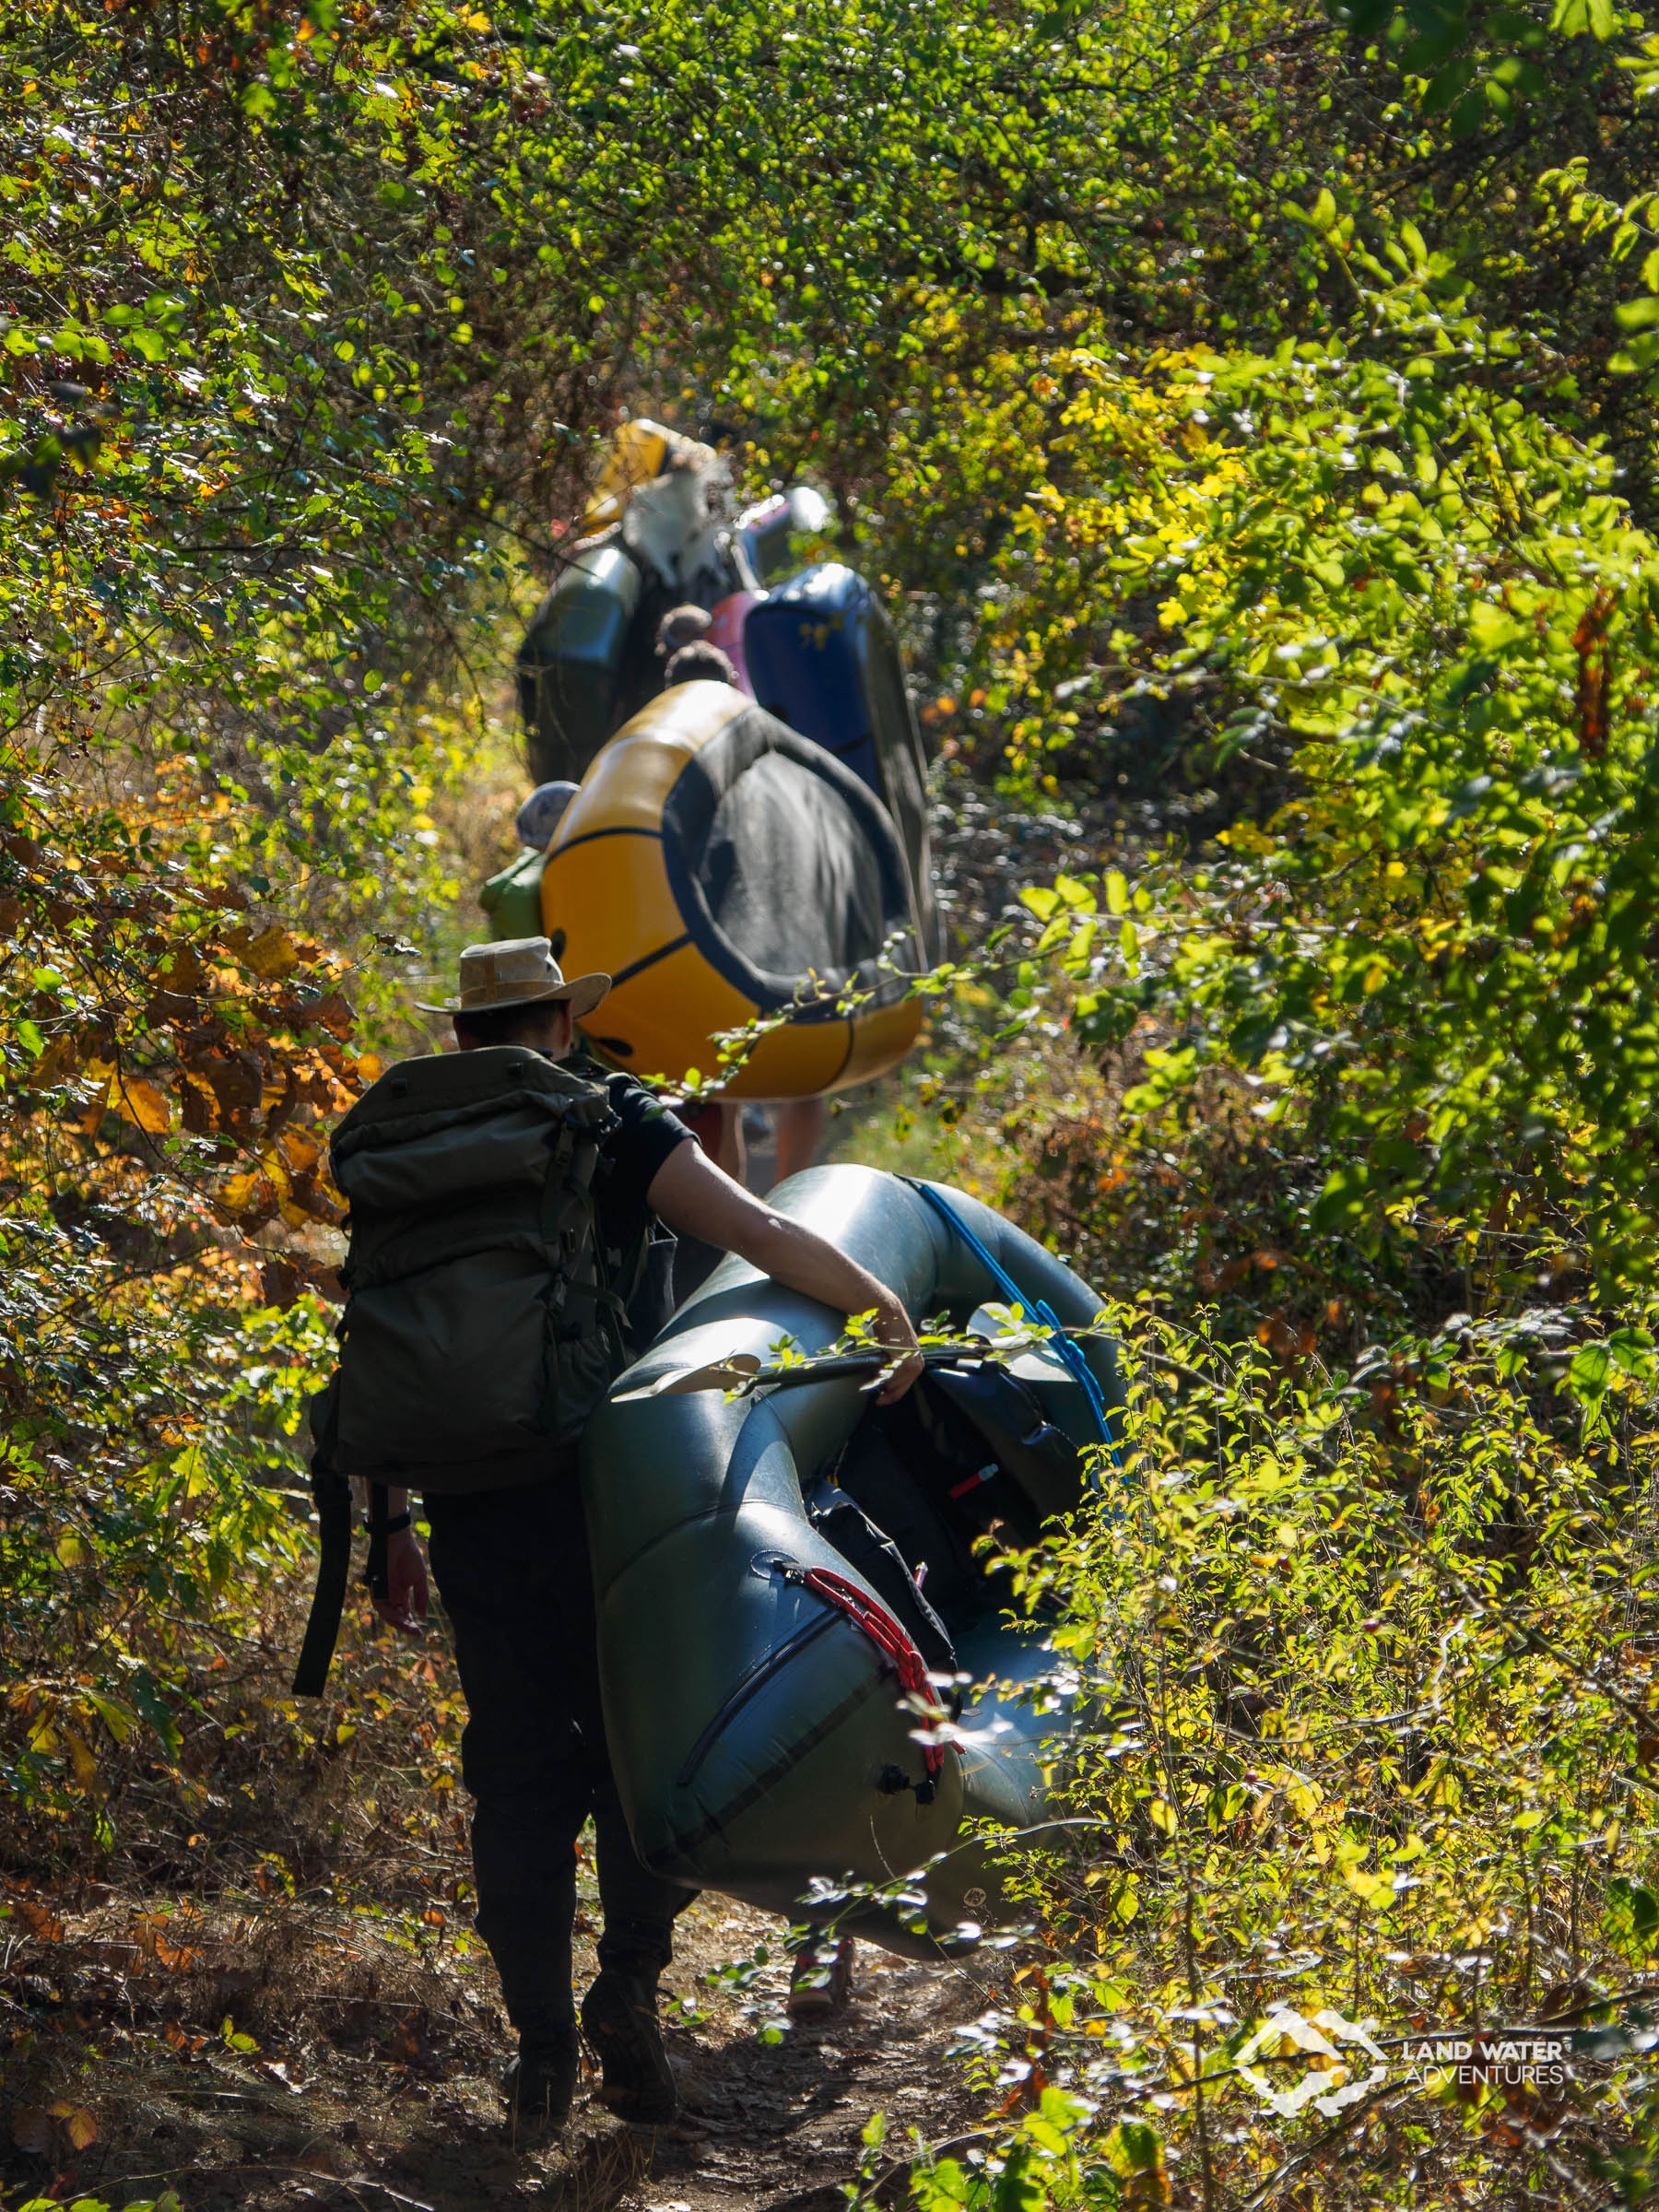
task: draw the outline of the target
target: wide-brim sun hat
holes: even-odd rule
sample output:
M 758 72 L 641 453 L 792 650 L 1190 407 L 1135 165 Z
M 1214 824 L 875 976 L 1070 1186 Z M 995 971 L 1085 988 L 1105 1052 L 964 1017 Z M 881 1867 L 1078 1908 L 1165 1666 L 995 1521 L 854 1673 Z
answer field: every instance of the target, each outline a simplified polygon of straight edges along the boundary
M 460 994 L 442 1003 L 415 1002 L 421 1011 L 437 1014 L 467 1015 L 541 1003 L 570 1003 L 573 1018 L 580 1018 L 597 1006 L 611 988 L 610 975 L 595 972 L 567 980 L 552 953 L 550 940 L 546 935 L 467 946 L 461 954 L 459 967 Z

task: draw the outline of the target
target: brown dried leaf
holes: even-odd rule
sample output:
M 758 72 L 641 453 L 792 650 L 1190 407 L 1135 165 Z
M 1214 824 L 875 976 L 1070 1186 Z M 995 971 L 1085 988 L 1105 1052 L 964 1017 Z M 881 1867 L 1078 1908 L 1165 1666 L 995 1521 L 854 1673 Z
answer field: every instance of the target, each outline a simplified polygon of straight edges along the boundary
M 171 991 L 158 988 L 151 995 L 145 1007 L 145 1019 L 153 1030 L 167 1025 L 181 1027 L 194 1019 L 199 1009 L 194 998 Z
M 194 947 L 187 942 L 172 947 L 158 971 L 159 977 L 166 991 L 188 998 L 199 994 L 206 982 L 206 971 Z
M 207 1056 L 198 1064 L 198 1071 L 211 1087 L 226 1119 L 261 1104 L 264 1091 L 264 1077 L 258 1062 L 252 1053 L 239 1052 Z
M 183 1125 L 188 1133 L 200 1135 L 211 1134 L 219 1126 L 216 1095 L 205 1082 L 187 1075 L 180 1079 L 179 1092 Z
M 143 1953 L 169 1971 L 189 1971 L 198 1964 L 198 1952 L 172 1941 L 172 1924 L 163 1914 L 136 1915 L 132 1924 L 133 1932 Z
M 10 1904 L 11 1915 L 28 1933 L 38 1940 L 54 1942 L 61 1940 L 64 1935 L 64 1923 L 39 1900 L 26 1896 L 13 1896 Z
M 11 2137 L 16 2147 L 29 2154 L 43 2157 L 50 2155 L 53 2145 L 53 2115 L 43 2108 L 29 2105 L 20 2105 L 14 2108 L 11 2118 Z
M 266 1261 L 261 1267 L 261 1295 L 265 1304 L 286 1311 L 294 1304 L 304 1286 L 304 1278 L 300 1268 L 290 1260 L 279 1257 Z
M 307 1010 L 309 1022 L 327 1029 L 334 1036 L 343 1038 L 349 1034 L 355 1019 L 354 1010 L 340 993 L 332 993 L 318 1001 Z
M 41 1089 L 53 1088 L 74 1072 L 78 1061 L 78 1041 L 72 1032 L 63 1031 L 53 1038 L 33 1066 L 29 1078 L 31 1087 Z

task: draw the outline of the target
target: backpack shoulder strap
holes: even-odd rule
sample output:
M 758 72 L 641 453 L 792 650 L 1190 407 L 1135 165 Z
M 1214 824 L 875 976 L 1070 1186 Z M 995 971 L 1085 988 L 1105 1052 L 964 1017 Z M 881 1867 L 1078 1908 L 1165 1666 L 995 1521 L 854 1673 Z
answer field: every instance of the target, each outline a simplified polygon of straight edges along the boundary
M 488 1047 L 467 1052 L 429 1055 L 394 1064 L 366 1091 L 335 1127 L 330 1149 L 336 1167 L 360 1149 L 405 1141 L 449 1124 L 460 1125 L 534 1100 L 552 1114 L 598 1124 L 616 1119 L 605 1088 L 525 1047 Z
M 335 1468 L 332 1458 L 337 1416 L 338 1372 L 323 1390 L 313 1394 L 307 1408 L 314 1443 L 311 1465 L 312 1488 L 318 1513 L 319 1552 L 317 1583 L 292 1687 L 295 1696 L 322 1697 L 339 1630 L 350 1570 L 353 1500 L 349 1484 Z

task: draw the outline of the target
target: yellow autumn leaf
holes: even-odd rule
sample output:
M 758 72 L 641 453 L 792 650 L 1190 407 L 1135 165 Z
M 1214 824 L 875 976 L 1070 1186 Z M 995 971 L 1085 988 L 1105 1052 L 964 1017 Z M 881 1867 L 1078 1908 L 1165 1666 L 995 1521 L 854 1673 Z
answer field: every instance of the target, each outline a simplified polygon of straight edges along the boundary
M 228 1178 L 218 1193 L 220 1205 L 231 1215 L 240 1214 L 247 1209 L 262 1179 L 256 1170 Z
M 63 1731 L 63 1737 L 69 1753 L 76 1784 L 84 1792 L 90 1792 L 98 1781 L 98 1764 L 96 1757 L 88 1742 L 76 1732 L 66 1727 Z
M 280 927 L 273 926 L 236 947 L 244 964 L 262 980 L 276 981 L 290 973 L 300 963 L 300 952 L 291 935 Z
M 1324 1794 L 1318 1785 L 1297 1775 L 1287 1782 L 1284 1794 L 1288 1806 L 1303 1820 L 1310 1820 L 1324 1800 Z
M 130 1709 L 113 1700 L 97 1693 L 88 1692 L 88 1701 L 102 1721 L 116 1743 L 124 1744 L 137 1724 L 137 1715 Z

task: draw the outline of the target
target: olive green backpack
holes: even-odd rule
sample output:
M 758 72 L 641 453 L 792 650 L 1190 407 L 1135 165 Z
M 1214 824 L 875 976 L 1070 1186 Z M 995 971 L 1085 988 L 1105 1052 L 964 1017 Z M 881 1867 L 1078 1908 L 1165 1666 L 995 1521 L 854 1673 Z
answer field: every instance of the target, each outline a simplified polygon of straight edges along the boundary
M 458 1494 L 545 1481 L 628 1360 L 623 1322 L 645 1265 L 645 1240 L 629 1253 L 603 1250 L 594 1202 L 604 1139 L 618 1122 L 604 1088 L 524 1048 L 498 1047 L 403 1062 L 383 1075 L 338 1124 L 331 1147 L 332 1172 L 350 1208 L 338 1371 L 310 1406 L 323 1561 L 295 1690 L 320 1695 L 336 1632 L 349 1561 L 351 1477 L 371 1486 L 370 1586 L 383 1585 L 386 1488 Z

